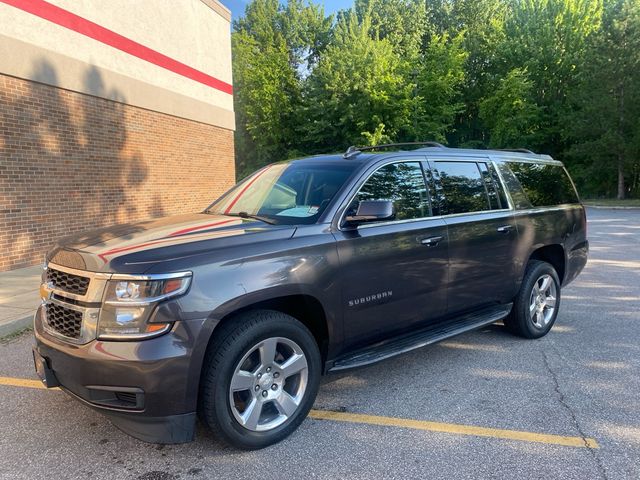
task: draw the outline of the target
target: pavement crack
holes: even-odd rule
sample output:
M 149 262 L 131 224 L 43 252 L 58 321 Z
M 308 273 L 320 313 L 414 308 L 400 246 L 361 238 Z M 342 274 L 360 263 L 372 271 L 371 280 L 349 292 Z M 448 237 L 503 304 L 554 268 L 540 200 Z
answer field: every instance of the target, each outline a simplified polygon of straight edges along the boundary
M 561 389 L 558 377 L 555 371 L 552 369 L 546 352 L 543 350 L 542 352 L 544 364 L 552 379 L 554 386 L 554 390 L 561 405 L 566 409 L 570 416 L 580 437 L 584 443 L 587 450 L 592 457 L 602 478 L 605 480 L 609 480 L 604 466 L 601 460 L 589 443 L 588 439 L 573 409 L 567 402 L 564 394 Z

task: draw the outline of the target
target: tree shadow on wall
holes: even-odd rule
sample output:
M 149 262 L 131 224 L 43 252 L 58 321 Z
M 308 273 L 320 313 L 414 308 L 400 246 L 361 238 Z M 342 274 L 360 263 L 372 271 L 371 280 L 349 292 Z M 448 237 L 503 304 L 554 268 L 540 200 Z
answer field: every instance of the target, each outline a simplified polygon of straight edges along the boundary
M 0 195 L 0 214 L 6 217 L 6 230 L 13 233 L 8 238 L 0 235 L 0 250 L 11 259 L 14 268 L 28 265 L 41 260 L 43 251 L 50 247 L 59 237 L 109 225 L 165 215 L 162 200 L 157 193 L 147 208 L 138 206 L 141 186 L 147 181 L 148 169 L 142 152 L 128 144 L 126 115 L 136 113 L 126 111 L 124 94 L 115 89 L 108 90 L 99 71 L 94 67 L 89 67 L 82 78 L 84 89 L 90 96 L 52 87 L 59 84 L 57 71 L 49 62 L 40 59 L 34 67 L 33 82 L 0 77 L 0 81 L 18 85 L 18 89 L 0 87 Z

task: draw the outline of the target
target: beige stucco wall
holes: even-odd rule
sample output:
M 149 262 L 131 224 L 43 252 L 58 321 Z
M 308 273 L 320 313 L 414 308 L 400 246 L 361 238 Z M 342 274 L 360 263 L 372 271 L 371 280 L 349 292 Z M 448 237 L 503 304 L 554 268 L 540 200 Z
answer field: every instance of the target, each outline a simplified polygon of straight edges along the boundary
M 230 129 L 234 128 L 232 95 L 195 81 L 27 12 L 0 2 L 0 72 L 114 100 Z M 215 0 L 49 0 L 49 2 L 227 83 L 232 83 L 231 67 L 230 16 L 227 10 Z

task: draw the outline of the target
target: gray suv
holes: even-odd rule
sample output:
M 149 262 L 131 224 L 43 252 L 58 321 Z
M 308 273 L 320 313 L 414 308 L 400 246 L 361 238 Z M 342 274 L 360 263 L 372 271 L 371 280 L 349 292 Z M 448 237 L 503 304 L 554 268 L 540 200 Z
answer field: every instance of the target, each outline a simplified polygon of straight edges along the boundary
M 561 289 L 576 277 L 587 262 L 586 216 L 569 176 L 560 162 L 531 152 L 450 149 L 428 141 L 401 152 L 398 145 L 350 149 L 343 155 L 324 155 L 268 165 L 237 184 L 203 212 L 105 228 L 65 238 L 48 253 L 41 289 L 42 304 L 36 314 L 34 358 L 37 372 L 48 387 L 58 386 L 75 398 L 107 415 L 118 428 L 148 442 L 175 443 L 193 440 L 197 416 L 228 444 L 247 449 L 261 448 L 281 440 L 294 431 L 312 407 L 322 374 L 365 366 L 503 319 L 506 329 L 524 338 L 541 338 L 553 327 L 560 305 Z

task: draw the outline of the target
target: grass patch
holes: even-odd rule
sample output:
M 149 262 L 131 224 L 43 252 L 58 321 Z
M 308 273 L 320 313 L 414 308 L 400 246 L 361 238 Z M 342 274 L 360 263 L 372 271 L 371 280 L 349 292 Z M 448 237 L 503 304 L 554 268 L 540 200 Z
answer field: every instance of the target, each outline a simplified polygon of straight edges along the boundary
M 28 332 L 32 331 L 32 327 L 25 327 L 25 328 L 7 335 L 5 336 L 0 337 L 0 344 L 5 344 L 10 342 L 20 337 Z
M 640 199 L 627 199 L 623 200 L 611 199 L 586 199 L 582 202 L 587 206 L 596 206 L 619 207 L 640 207 Z

